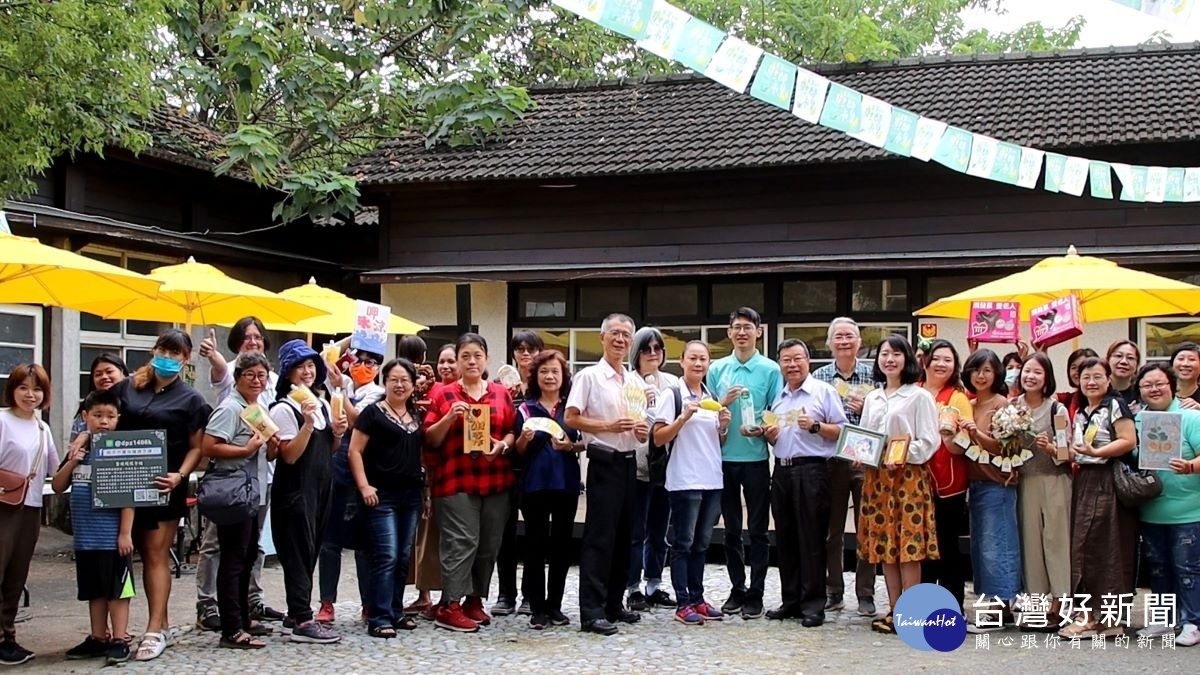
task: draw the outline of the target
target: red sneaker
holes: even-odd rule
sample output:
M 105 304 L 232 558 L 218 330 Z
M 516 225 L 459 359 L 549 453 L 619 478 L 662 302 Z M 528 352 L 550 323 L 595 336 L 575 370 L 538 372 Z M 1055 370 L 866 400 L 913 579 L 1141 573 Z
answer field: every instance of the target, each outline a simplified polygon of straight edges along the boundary
M 318 623 L 325 624 L 333 623 L 335 619 L 335 611 L 332 603 L 330 602 L 322 601 L 318 612 L 314 618 Z
M 491 619 L 490 615 L 484 610 L 483 605 L 482 598 L 475 596 L 468 596 L 465 603 L 462 606 L 462 610 L 466 617 L 474 621 L 481 626 L 486 626 L 490 625 Z
M 464 613 L 463 608 L 458 601 L 436 606 L 435 626 L 458 632 L 477 632 L 478 624 Z

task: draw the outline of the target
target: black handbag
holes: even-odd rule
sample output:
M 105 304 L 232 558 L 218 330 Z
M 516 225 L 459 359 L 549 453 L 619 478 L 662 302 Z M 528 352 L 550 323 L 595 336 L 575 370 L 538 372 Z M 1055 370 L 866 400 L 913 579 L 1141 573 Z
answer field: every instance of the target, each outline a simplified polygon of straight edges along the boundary
M 235 469 L 211 468 L 199 482 L 197 490 L 197 507 L 200 515 L 219 525 L 231 525 L 256 517 L 260 506 L 261 490 L 257 476 L 246 467 L 252 467 L 252 462 L 247 461 L 243 466 Z
M 1112 466 L 1116 495 L 1123 506 L 1130 508 L 1136 508 L 1148 502 L 1161 495 L 1163 488 L 1162 482 L 1158 475 L 1152 471 L 1133 469 L 1120 459 L 1114 459 L 1109 462 Z

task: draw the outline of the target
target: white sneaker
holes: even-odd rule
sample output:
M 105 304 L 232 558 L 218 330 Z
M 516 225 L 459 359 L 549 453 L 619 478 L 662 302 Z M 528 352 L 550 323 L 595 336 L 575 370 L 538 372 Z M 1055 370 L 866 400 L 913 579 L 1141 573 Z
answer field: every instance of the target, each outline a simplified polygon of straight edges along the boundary
M 1154 637 L 1158 637 L 1170 633 L 1174 633 L 1174 627 L 1170 626 L 1155 625 L 1142 628 L 1137 631 L 1137 635 L 1140 637 L 1145 637 L 1149 638 Z
M 1190 623 L 1185 623 L 1179 635 L 1176 637 L 1175 644 L 1185 646 L 1193 646 L 1200 643 L 1200 628 Z

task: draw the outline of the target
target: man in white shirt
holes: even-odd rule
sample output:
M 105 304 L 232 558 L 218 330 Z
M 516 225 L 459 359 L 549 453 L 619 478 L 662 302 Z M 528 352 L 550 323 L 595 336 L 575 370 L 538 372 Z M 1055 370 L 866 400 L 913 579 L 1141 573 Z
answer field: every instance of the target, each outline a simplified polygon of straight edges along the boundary
M 606 635 L 618 633 L 616 622 L 636 623 L 641 615 L 624 608 L 623 600 L 631 542 L 632 499 L 636 477 L 635 451 L 648 437 L 647 411 L 643 410 L 635 417 L 629 414 L 624 393 L 627 382 L 643 389 L 640 380 L 626 371 L 625 364 L 635 328 L 633 320 L 624 314 L 612 314 L 605 318 L 600 329 L 604 356 L 601 361 L 580 371 L 574 378 L 566 406 L 565 423 L 581 432 L 587 446 L 586 511 L 581 552 L 579 600 L 582 631 Z
M 824 621 L 826 575 L 825 542 L 831 508 L 828 460 L 833 457 L 842 426 L 847 422 L 841 398 L 834 388 L 810 375 L 809 349 L 803 341 L 789 338 L 779 345 L 779 363 L 785 383 L 771 406 L 778 422 L 763 429 L 774 448 L 775 464 L 771 489 L 771 504 L 774 517 L 782 594 L 781 606 L 767 613 L 768 619 L 779 620 L 798 616 L 805 627 L 821 626 Z

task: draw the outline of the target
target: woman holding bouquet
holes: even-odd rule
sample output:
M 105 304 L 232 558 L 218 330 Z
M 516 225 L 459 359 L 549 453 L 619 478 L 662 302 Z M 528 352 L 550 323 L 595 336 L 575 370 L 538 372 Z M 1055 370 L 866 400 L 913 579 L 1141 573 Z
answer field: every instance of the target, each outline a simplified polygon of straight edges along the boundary
M 924 389 L 934 396 L 939 414 L 940 445 L 928 464 L 935 493 L 934 502 L 938 548 L 942 557 L 928 560 L 922 564 L 922 583 L 938 583 L 951 592 L 959 604 L 959 611 L 963 609 L 965 577 L 965 566 L 958 544 L 959 537 L 966 533 L 966 501 L 968 468 L 963 444 L 954 442 L 955 437 L 973 418 L 973 408 L 961 384 L 959 355 L 950 342 L 940 339 L 929 343 L 925 364 Z
M 1073 482 L 1072 513 L 1072 595 L 1088 594 L 1092 599 L 1134 591 L 1135 546 L 1137 527 L 1137 513 L 1121 504 L 1117 497 L 1111 461 L 1122 461 L 1136 447 L 1136 431 L 1132 414 L 1123 397 L 1112 387 L 1110 362 L 1090 357 L 1081 364 L 1080 375 L 1081 390 L 1086 398 L 1086 405 L 1077 412 L 1073 427 L 1072 459 L 1081 467 Z M 1079 613 L 1072 623 L 1058 633 L 1066 639 L 1123 634 L 1123 627 L 1118 625 L 1101 625 L 1092 614 Z
M 983 349 L 970 356 L 964 368 L 963 377 L 967 390 L 975 395 L 973 420 L 964 423 L 979 459 L 968 463 L 972 567 L 974 572 L 974 590 L 983 603 L 1001 601 L 1007 610 L 1011 609 L 1021 585 L 1021 567 L 1017 485 L 1018 471 L 1015 465 L 1021 462 L 1021 442 L 1031 429 L 1028 417 L 1009 407 L 1006 384 L 1001 378 L 1004 371 L 999 357 L 990 349 Z
M 872 390 L 865 398 L 861 421 L 863 426 L 896 439 L 908 438 L 908 450 L 904 460 L 885 463 L 877 468 L 866 467 L 858 523 L 860 557 L 873 564 L 882 563 L 890 602 L 893 608 L 903 591 L 921 582 L 921 562 L 939 556 L 932 484 L 925 465 L 940 446 L 938 415 L 933 396 L 916 384 L 920 370 L 911 346 L 904 338 L 892 334 L 879 345 L 873 372 L 874 379 L 885 383 L 883 388 Z M 871 623 L 874 631 L 885 633 L 896 633 L 891 611 L 886 616 Z
M 1032 596 L 1052 596 L 1048 628 L 1056 629 L 1058 624 L 1059 599 L 1070 593 L 1070 541 L 1072 474 L 1069 460 L 1059 458 L 1055 432 L 1070 432 L 1065 406 L 1054 398 L 1056 386 L 1051 361 L 1043 353 L 1033 353 L 1025 359 L 1017 386 L 1021 394 L 1013 405 L 1027 410 L 1031 423 L 1031 436 L 1026 436 L 1024 445 L 1032 454 L 1021 467 L 1022 476 L 1018 486 L 1020 531 L 1025 589 Z

